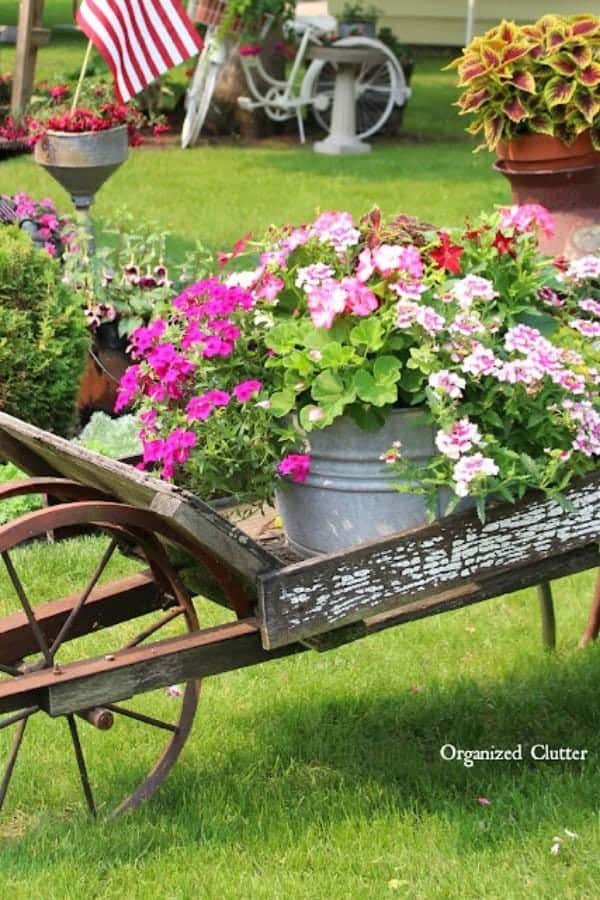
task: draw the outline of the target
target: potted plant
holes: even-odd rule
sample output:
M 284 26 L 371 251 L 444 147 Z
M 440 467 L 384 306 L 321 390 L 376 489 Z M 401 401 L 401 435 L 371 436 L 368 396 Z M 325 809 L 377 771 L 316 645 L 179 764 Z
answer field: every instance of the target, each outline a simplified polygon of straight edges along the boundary
M 64 255 L 64 279 L 82 300 L 87 324 L 92 336 L 92 349 L 80 390 L 78 406 L 85 417 L 97 409 L 112 413 L 119 379 L 132 362 L 128 350 L 132 333 L 152 319 L 156 311 L 172 294 L 175 284 L 179 285 L 191 267 L 196 273 L 202 269 L 207 253 L 200 244 L 180 265 L 169 259 L 167 248 L 167 236 L 156 223 L 140 223 L 128 210 L 120 210 L 101 232 L 99 248 L 91 255 L 84 237 L 71 241 Z
M 243 41 L 255 41 L 260 35 L 267 18 L 271 19 L 276 24 L 280 26 L 286 21 L 294 17 L 295 5 L 295 0 L 198 0 L 195 12 L 195 21 L 206 26 L 218 26 L 221 38 L 225 39 L 233 33 L 241 36 Z
M 378 8 L 372 5 L 367 5 L 361 2 L 346 2 L 338 18 L 338 31 L 340 37 L 361 36 L 375 38 L 377 20 L 380 12 Z
M 592 256 L 564 270 L 536 252 L 537 234 L 553 229 L 547 210 L 533 206 L 510 208 L 480 218 L 455 235 L 401 215 L 387 224 L 376 211 L 356 224 L 348 213 L 324 213 L 311 224 L 272 232 L 260 246 L 260 263 L 251 270 L 199 281 L 182 291 L 148 326 L 132 333 L 132 352 L 136 362 L 122 380 L 118 407 L 133 403 L 139 414 L 145 468 L 184 484 L 206 498 L 229 492 L 240 499 L 272 497 L 276 470 L 281 477 L 279 498 L 290 540 L 303 553 L 335 549 L 425 520 L 427 501 L 434 515 L 469 498 L 483 514 L 488 496 L 516 500 L 531 486 L 558 495 L 572 477 L 595 467 L 600 447 L 599 353 L 590 337 L 600 334 L 600 259 Z
M 16 224 L 24 231 L 28 233 L 38 249 L 44 249 L 52 256 L 61 259 L 65 251 L 74 235 L 74 225 L 65 217 L 60 216 L 53 201 L 48 198 L 38 201 L 23 192 L 18 192 L 13 196 L 0 194 L 0 224 Z
M 595 222 L 594 208 L 600 200 L 600 129 L 598 123 L 600 108 L 600 17 L 592 15 L 566 17 L 546 15 L 532 25 L 519 26 L 506 21 L 474 40 L 450 66 L 458 67 L 460 94 L 458 105 L 462 114 L 474 118 L 467 130 L 473 134 L 483 134 L 485 146 L 497 152 L 499 159 L 497 167 L 511 181 L 514 202 L 537 201 L 559 214 L 555 240 L 544 247 L 550 252 L 577 251 L 569 242 L 571 230 Z

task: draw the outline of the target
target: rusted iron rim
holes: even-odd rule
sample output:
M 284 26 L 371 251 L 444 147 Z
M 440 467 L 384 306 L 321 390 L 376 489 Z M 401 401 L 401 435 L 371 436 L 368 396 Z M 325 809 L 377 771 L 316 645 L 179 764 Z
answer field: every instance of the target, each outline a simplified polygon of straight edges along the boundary
M 109 500 L 109 496 L 104 492 L 67 479 L 48 477 L 34 477 L 8 482 L 0 486 L 0 501 L 29 494 L 43 494 L 65 500 Z
M 36 511 L 0 528 L 0 546 L 5 554 L 23 542 L 46 532 L 72 525 L 95 525 L 117 536 L 134 540 L 142 549 L 153 572 L 159 576 L 161 586 L 166 588 L 175 605 L 181 607 L 188 632 L 199 631 L 199 624 L 194 606 L 170 564 L 164 548 L 152 533 L 140 525 L 143 511 L 115 503 L 88 503 L 60 505 Z M 129 710 L 115 707 L 116 714 L 128 719 L 136 718 L 143 725 L 168 733 L 168 740 L 156 764 L 141 784 L 119 804 L 112 814 L 135 808 L 156 792 L 176 762 L 192 727 L 199 696 L 199 681 L 190 681 L 185 687 L 176 723 L 167 728 L 165 723 L 148 716 L 129 714 Z M 34 706 L 4 720 L 4 725 L 10 725 L 13 719 L 18 728 L 0 786 L 0 810 L 4 801 L 21 746 L 25 729 L 24 724 L 37 710 Z M 83 791 L 90 814 L 95 815 L 96 807 L 81 742 L 73 715 L 66 716 Z M 163 617 L 163 625 L 169 620 Z
M 209 570 L 227 597 L 231 599 L 238 618 L 248 618 L 252 613 L 252 602 L 247 590 L 235 572 L 224 560 L 215 558 L 196 542 L 178 532 L 164 519 L 156 513 L 113 501 L 84 500 L 32 512 L 0 527 L 0 553 L 7 546 L 12 546 L 25 540 L 30 540 L 47 532 L 74 525 L 126 525 L 130 528 L 161 535 L 165 539 L 182 547 Z

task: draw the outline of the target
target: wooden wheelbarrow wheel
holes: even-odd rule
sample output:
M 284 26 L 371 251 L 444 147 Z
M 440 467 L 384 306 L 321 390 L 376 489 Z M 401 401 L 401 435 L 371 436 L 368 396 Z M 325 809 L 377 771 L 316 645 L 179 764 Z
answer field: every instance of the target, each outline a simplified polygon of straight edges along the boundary
M 51 668 L 59 679 L 61 663 L 96 657 L 108 659 L 121 648 L 197 630 L 199 626 L 195 610 L 151 527 L 145 527 L 144 512 L 118 503 L 95 502 L 101 493 L 61 479 L 37 478 L 0 488 L 0 499 L 32 493 L 49 493 L 60 498 L 76 500 L 33 512 L 0 527 L 0 551 L 3 580 L 0 596 L 0 686 L 33 671 Z M 83 709 L 74 714 L 54 718 L 35 705 L 0 717 L 0 811 L 4 806 L 23 745 L 35 737 L 36 722 L 66 720 L 66 734 L 87 806 L 91 814 L 110 809 L 105 798 L 96 799 L 102 787 L 88 768 L 86 744 L 92 741 L 98 759 L 111 759 L 111 739 L 117 748 L 127 747 L 133 760 L 120 762 L 119 782 L 139 777 L 136 749 L 157 751 L 149 772 L 125 790 L 125 796 L 112 809 L 114 814 L 136 807 L 158 789 L 176 762 L 191 730 L 199 697 L 199 682 L 191 681 L 168 696 L 169 716 L 160 711 L 166 692 L 156 699 L 149 693 L 103 707 Z M 73 594 L 60 598 L 48 596 L 26 561 L 31 542 L 73 527 L 84 527 L 98 543 L 96 556 Z M 149 568 L 115 581 L 104 582 L 112 559 L 121 547 L 134 554 Z M 56 543 L 48 551 L 59 556 L 65 553 L 65 543 Z

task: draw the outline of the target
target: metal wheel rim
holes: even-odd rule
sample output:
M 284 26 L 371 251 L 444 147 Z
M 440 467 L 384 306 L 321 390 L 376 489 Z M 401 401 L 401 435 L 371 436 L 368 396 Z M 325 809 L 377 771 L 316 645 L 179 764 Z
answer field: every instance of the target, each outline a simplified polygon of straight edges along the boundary
M 145 777 L 112 811 L 112 816 L 136 808 L 155 793 L 169 774 L 180 754 L 192 727 L 199 698 L 200 682 L 190 681 L 185 686 L 176 722 L 169 723 L 171 734 L 164 748 Z M 141 539 L 138 521 L 134 522 L 130 532 L 121 524 L 112 527 L 108 524 L 102 524 L 102 531 L 113 536 L 128 536 L 135 542 L 142 541 L 146 546 L 146 557 L 153 570 L 159 570 L 161 577 L 169 587 L 169 592 L 176 602 L 172 610 L 182 609 L 172 617 L 182 615 L 187 632 L 199 629 L 195 608 L 171 567 L 162 548 L 150 531 Z M 9 762 L 4 771 L 0 770 L 0 811 L 4 803 L 29 719 L 41 710 L 34 708 L 21 714 L 0 717 L 0 728 L 7 727 L 7 721 L 13 719 L 17 727 L 16 736 L 13 742 L 14 760 L 9 754 Z M 73 740 L 78 743 L 78 733 L 73 714 L 62 718 L 67 719 Z M 43 535 L 47 529 L 46 525 L 31 528 L 28 540 Z M 79 758 L 77 759 L 90 812 L 95 813 L 95 803 L 90 804 Z M 124 718 L 130 717 L 123 712 L 124 707 L 110 706 L 111 710 Z M 16 540 L 8 549 L 15 549 L 24 542 Z M 59 511 L 72 504 L 64 504 L 55 509 Z M 19 493 L 28 492 L 21 489 Z M 21 518 L 27 520 L 29 515 Z

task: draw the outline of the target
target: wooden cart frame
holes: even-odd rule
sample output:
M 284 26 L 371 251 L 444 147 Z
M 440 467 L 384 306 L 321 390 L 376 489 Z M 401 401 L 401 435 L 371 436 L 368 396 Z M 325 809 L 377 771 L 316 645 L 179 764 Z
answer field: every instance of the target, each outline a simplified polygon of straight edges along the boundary
M 78 725 L 81 718 L 101 730 L 109 730 L 117 718 L 131 719 L 168 738 L 166 745 L 148 776 L 114 810 L 134 808 L 155 791 L 173 766 L 189 734 L 198 701 L 198 681 L 202 678 L 312 649 L 324 651 L 408 621 L 448 611 L 543 582 L 544 627 L 548 643 L 553 627 L 550 580 L 598 566 L 600 475 L 595 473 L 570 487 L 562 504 L 535 494 L 515 506 L 495 506 L 484 525 L 474 513 L 455 515 L 442 521 L 354 547 L 348 551 L 295 562 L 277 536 L 258 540 L 199 498 L 116 461 L 112 461 L 6 415 L 0 413 L 0 456 L 12 460 L 32 477 L 0 488 L 0 499 L 33 493 L 51 496 L 54 503 L 0 527 L 0 552 L 18 603 L 18 611 L 0 619 L 0 729 L 14 732 L 4 768 L 0 768 L 0 810 L 4 803 L 29 719 L 37 714 L 66 719 L 87 804 L 92 814 L 97 810 Z M 84 589 L 66 597 L 37 600 L 28 596 L 11 552 L 26 542 L 83 528 L 100 530 L 110 541 Z M 86 656 L 62 664 L 58 650 L 89 634 L 110 634 L 113 627 L 142 617 L 145 627 L 130 640 L 100 656 Z M 176 722 L 168 722 L 122 705 L 126 700 L 185 682 Z M 134 575 L 105 584 L 98 583 L 111 555 L 118 550 L 141 557 L 147 568 Z M 236 621 L 200 629 L 191 596 L 199 593 L 235 613 Z M 597 602 L 585 635 L 588 640 L 598 633 Z M 181 634 L 164 638 L 161 630 L 174 622 L 181 623 Z

